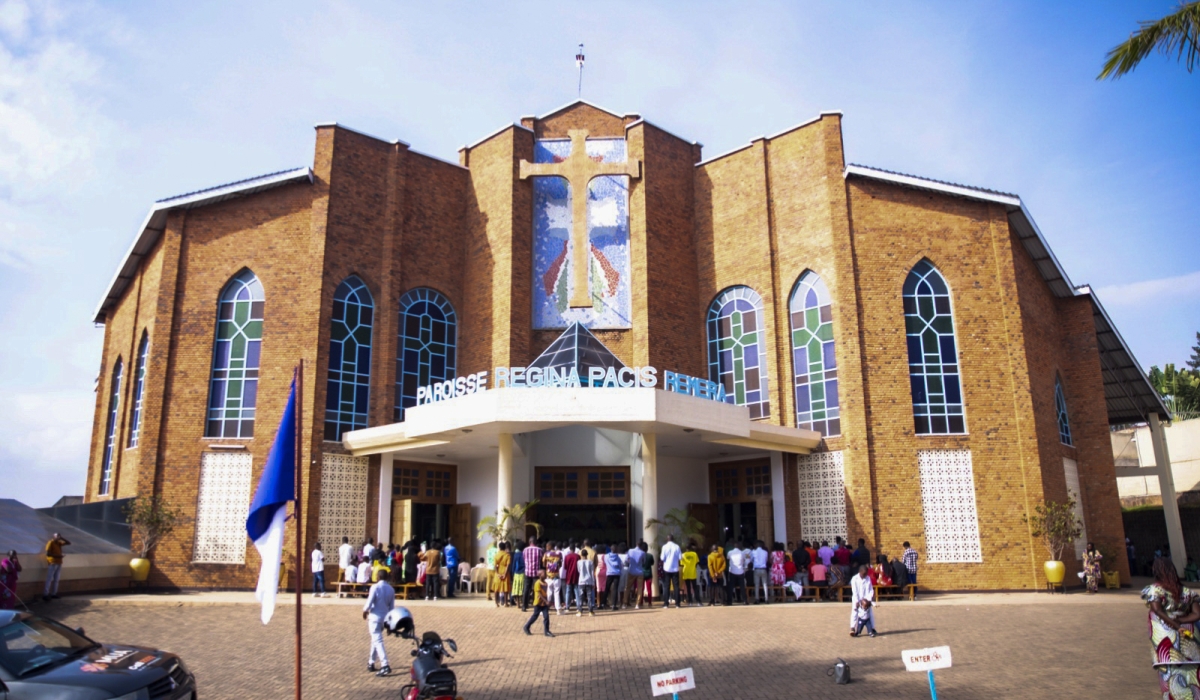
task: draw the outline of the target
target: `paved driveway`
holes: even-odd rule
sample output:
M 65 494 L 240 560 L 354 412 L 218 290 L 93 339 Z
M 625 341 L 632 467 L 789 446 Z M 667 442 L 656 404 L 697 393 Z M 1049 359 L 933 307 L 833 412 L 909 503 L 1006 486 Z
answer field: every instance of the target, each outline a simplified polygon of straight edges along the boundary
M 901 650 L 946 644 L 952 647 L 954 668 L 937 672 L 939 698 L 1159 698 L 1145 627 L 1145 609 L 1133 591 L 1093 596 L 1016 594 L 947 595 L 917 602 L 884 602 L 877 611 L 879 638 L 849 638 L 849 605 L 827 603 L 623 612 L 589 617 L 550 616 L 555 639 L 521 634 L 524 617 L 518 610 L 498 610 L 481 599 L 409 604 L 420 630 L 433 629 L 458 641 L 460 652 L 452 663 L 466 700 L 513 698 L 617 699 L 650 697 L 650 674 L 693 666 L 698 689 L 683 694 L 684 700 L 751 698 L 929 698 L 924 674 L 906 673 L 900 658 Z M 198 677 L 203 698 L 291 698 L 294 607 L 281 604 L 271 625 L 263 627 L 248 593 L 65 599 L 41 609 L 98 639 L 157 646 L 181 653 Z M 407 676 L 408 643 L 387 640 L 396 676 L 379 680 L 365 671 L 368 642 L 359 602 L 305 599 L 305 694 L 307 698 L 394 699 Z M 840 657 L 851 664 L 853 685 L 836 687 L 825 672 Z

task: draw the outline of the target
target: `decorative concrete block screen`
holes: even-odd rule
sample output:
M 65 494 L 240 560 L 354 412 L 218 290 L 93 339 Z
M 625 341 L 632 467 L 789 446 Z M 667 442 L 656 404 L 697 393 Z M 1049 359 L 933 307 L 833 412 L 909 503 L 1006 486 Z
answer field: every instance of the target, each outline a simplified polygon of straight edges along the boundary
M 842 450 L 808 455 L 798 457 L 798 478 L 800 502 L 801 528 L 802 537 L 818 546 L 821 540 L 833 542 L 835 537 L 846 537 L 847 528 L 845 487 Z
M 319 514 L 318 537 L 327 557 L 341 544 L 342 537 L 348 537 L 355 546 L 366 536 L 366 525 L 368 458 L 337 454 L 324 454 L 323 460 Z
M 251 496 L 252 456 L 247 454 L 205 453 L 202 459 L 196 522 L 194 563 L 244 564 L 247 543 L 246 526 Z
M 918 459 L 925 529 L 925 546 L 924 561 L 931 563 L 981 563 L 982 559 L 971 455 L 970 450 L 920 450 Z
M 1081 501 L 1081 491 L 1077 463 L 1074 459 L 1063 458 L 1064 469 L 1066 484 L 1069 496 L 1074 502 L 1074 513 L 1081 526 L 1081 536 L 1074 541 L 1076 560 L 1082 560 L 1086 548 L 1087 534 L 1083 505 Z

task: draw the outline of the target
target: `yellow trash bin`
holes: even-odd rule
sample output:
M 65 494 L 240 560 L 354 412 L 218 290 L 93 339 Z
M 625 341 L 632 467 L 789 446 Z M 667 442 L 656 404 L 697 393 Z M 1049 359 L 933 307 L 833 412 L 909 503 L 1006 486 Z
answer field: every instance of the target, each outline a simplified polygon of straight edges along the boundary
M 1106 590 L 1107 589 L 1118 589 L 1120 586 L 1119 572 L 1115 571 L 1103 572 L 1103 577 Z

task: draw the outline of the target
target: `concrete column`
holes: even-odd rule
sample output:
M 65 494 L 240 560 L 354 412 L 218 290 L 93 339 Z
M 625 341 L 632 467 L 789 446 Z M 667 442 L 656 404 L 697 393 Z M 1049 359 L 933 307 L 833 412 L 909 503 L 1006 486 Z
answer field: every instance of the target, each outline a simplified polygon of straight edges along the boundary
M 786 522 L 786 508 L 783 469 L 783 453 L 778 451 L 770 451 L 771 483 L 774 534 L 774 540 L 785 543 L 787 542 Z M 766 545 L 771 546 L 770 541 Z
M 653 550 L 657 551 L 657 547 L 654 543 L 658 532 L 658 525 L 645 525 L 649 520 L 658 519 L 656 434 L 649 433 L 641 433 L 641 452 L 643 469 L 642 480 L 642 521 L 643 537 Z
M 498 474 L 497 507 L 498 512 L 513 505 L 513 437 L 511 433 L 499 433 L 498 438 Z
M 393 453 L 383 453 L 380 460 L 380 473 L 378 507 L 377 540 L 383 544 L 391 541 L 392 500 L 393 482 Z
M 1169 543 L 1173 562 L 1180 576 L 1182 576 L 1187 557 L 1176 495 L 1167 443 L 1159 416 L 1152 412 L 1149 416 L 1150 433 L 1158 476 Z

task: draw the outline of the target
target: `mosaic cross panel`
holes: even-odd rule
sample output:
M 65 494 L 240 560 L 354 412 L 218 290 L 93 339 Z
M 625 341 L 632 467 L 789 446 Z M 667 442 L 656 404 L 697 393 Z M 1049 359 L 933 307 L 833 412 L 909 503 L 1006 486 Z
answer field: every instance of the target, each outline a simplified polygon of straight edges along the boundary
M 252 456 L 247 454 L 205 453 L 202 458 L 197 511 L 193 563 L 244 564 L 247 541 L 246 526 L 251 496 Z
M 1081 531 L 1080 536 L 1074 542 L 1075 555 L 1077 560 L 1082 560 L 1086 548 L 1087 534 L 1083 505 L 1081 501 L 1081 492 L 1077 461 L 1069 458 L 1063 458 L 1064 472 L 1068 494 L 1074 503 L 1073 512 L 1080 525 Z
M 337 454 L 323 454 L 318 526 L 318 540 L 326 552 L 334 551 L 340 545 L 342 537 L 349 537 L 352 542 L 358 542 L 366 533 L 367 490 L 368 480 L 368 458 Z
M 631 329 L 630 239 L 628 206 L 629 176 L 603 175 L 592 179 L 587 189 L 587 231 L 590 248 L 588 283 L 593 306 L 589 308 L 570 308 L 569 301 L 571 281 L 571 259 L 572 197 L 581 195 L 572 191 L 566 180 L 560 177 L 537 177 L 533 179 L 534 209 L 534 244 L 533 329 L 564 329 L 576 320 L 587 329 Z M 598 163 L 621 163 L 627 160 L 625 139 L 587 139 L 586 144 L 587 155 Z M 548 139 L 535 142 L 534 163 L 559 163 L 571 156 L 571 140 Z
M 842 451 L 835 451 L 798 456 L 798 479 L 802 536 L 807 540 L 816 544 L 823 540 L 833 542 L 836 537 L 847 538 L 847 526 L 845 484 Z
M 982 558 L 971 454 L 970 450 L 919 450 L 918 460 L 925 530 L 925 561 L 932 563 L 982 563 Z

